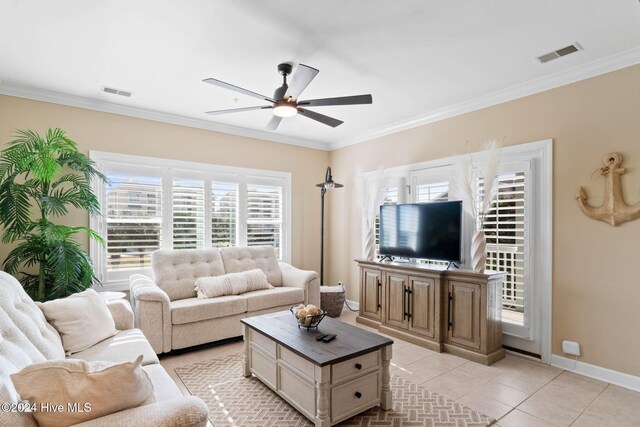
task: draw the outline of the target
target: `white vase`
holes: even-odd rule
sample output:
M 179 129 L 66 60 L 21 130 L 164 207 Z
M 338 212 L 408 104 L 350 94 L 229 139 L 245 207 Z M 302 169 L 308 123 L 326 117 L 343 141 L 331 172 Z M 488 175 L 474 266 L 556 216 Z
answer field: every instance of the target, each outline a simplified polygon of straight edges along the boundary
M 366 235 L 365 256 L 367 260 L 371 260 L 375 259 L 375 231 L 374 227 L 370 227 Z
M 484 231 L 480 230 L 481 231 L 475 231 L 473 235 L 471 247 L 472 267 L 475 272 L 480 273 L 485 273 L 486 255 L 486 237 Z

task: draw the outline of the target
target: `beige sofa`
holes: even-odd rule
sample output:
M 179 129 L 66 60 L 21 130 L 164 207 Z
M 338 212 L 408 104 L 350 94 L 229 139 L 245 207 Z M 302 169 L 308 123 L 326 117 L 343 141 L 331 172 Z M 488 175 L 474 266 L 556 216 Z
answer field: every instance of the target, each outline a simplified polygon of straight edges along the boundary
M 286 310 L 292 305 L 302 303 L 320 305 L 320 294 L 319 281 L 316 272 L 301 270 L 277 260 L 273 247 L 265 246 L 182 250 L 157 250 L 152 255 L 153 278 L 134 274 L 130 280 L 130 296 L 135 318 L 135 326 L 141 329 L 157 354 L 243 335 L 240 319 L 276 311 Z M 215 276 L 249 270 L 256 268 L 262 269 L 273 289 L 255 291 L 242 294 L 203 299 L 196 297 L 195 282 L 198 277 Z
M 86 350 L 73 354 L 73 358 L 91 361 L 102 361 L 121 362 L 132 361 L 139 355 L 143 354 L 143 368 L 149 376 L 153 384 L 156 402 L 151 404 L 126 410 L 80 424 L 87 427 L 128 426 L 206 426 L 208 413 L 205 403 L 196 397 L 184 396 L 165 370 L 160 365 L 155 353 L 139 329 L 133 329 L 133 313 L 128 303 L 122 300 L 107 303 L 119 332 L 114 336 L 105 340 Z M 42 312 L 25 292 L 19 282 L 9 274 L 0 271 L 0 403 L 17 403 L 18 396 L 9 376 L 33 363 L 65 358 L 61 338 L 55 329 L 48 324 Z M 35 420 L 29 413 L 0 411 L 0 426 L 25 427 L 37 427 Z

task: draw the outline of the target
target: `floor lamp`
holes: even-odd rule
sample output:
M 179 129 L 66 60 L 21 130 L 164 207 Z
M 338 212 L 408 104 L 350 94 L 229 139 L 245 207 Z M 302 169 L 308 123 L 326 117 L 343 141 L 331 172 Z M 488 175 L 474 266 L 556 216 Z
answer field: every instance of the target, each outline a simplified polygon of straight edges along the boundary
M 315 185 L 321 188 L 321 243 L 320 276 L 320 285 L 323 286 L 324 284 L 323 278 L 324 266 L 324 203 L 325 193 L 329 190 L 335 188 L 339 188 L 344 187 L 342 184 L 336 183 L 333 180 L 331 171 L 331 167 L 328 167 L 326 171 L 325 178 L 325 182 Z

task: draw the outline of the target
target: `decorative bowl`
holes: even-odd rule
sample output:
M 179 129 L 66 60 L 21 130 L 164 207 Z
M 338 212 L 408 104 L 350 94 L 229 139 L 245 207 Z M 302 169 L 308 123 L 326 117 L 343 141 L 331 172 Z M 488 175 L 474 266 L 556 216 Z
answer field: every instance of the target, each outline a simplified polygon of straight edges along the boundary
M 313 328 L 317 328 L 319 324 L 326 315 L 327 313 L 319 308 L 319 314 L 311 315 L 306 315 L 303 317 L 298 317 L 298 310 L 299 312 L 298 306 L 291 306 L 290 311 L 296 319 L 298 323 L 298 328 L 304 327 L 308 330 Z

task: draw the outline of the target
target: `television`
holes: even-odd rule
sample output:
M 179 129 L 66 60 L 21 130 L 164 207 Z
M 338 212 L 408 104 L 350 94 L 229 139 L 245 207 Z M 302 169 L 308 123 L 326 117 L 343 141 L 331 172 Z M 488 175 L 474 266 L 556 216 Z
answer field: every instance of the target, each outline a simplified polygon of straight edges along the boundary
M 392 257 L 421 258 L 453 262 L 461 262 L 462 223 L 462 201 L 451 201 L 449 202 L 417 203 L 411 204 L 383 205 L 380 209 L 380 222 L 379 253 L 386 257 Z

